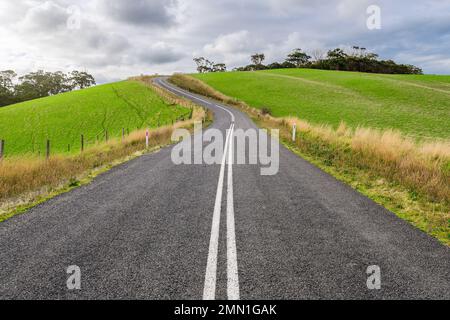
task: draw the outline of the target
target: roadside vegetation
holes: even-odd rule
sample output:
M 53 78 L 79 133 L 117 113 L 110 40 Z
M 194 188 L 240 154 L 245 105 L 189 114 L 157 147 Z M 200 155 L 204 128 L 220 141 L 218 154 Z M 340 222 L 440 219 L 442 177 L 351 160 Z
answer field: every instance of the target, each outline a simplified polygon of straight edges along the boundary
M 283 89 L 279 78 L 270 78 L 276 89 L 264 81 L 258 84 L 258 79 L 268 79 L 255 74 L 250 87 L 245 83 L 247 73 L 222 74 L 222 80 L 215 75 L 198 76 L 214 86 L 214 88 L 194 77 L 179 74 L 172 76 L 171 81 L 182 88 L 207 96 L 236 107 L 246 112 L 262 127 L 280 129 L 280 137 L 287 147 L 353 187 L 424 231 L 434 236 L 444 243 L 450 246 L 450 142 L 446 139 L 419 139 L 407 136 L 398 130 L 389 129 L 389 125 L 380 125 L 381 129 L 360 126 L 355 119 L 350 127 L 342 120 L 348 120 L 331 111 L 326 119 L 330 120 L 336 117 L 337 124 L 314 122 L 300 119 L 282 109 L 285 102 L 289 101 L 289 91 L 294 88 Z M 247 94 L 255 98 L 262 94 L 261 101 L 267 98 L 266 104 L 252 104 L 237 99 L 238 93 L 230 97 L 224 94 L 234 86 L 244 94 L 249 90 L 255 90 Z M 441 123 L 437 118 L 430 126 L 430 131 L 436 136 L 448 139 L 448 127 L 444 123 L 450 117 L 446 116 Z M 327 88 L 316 84 L 317 79 L 311 80 L 314 84 L 308 89 L 321 90 L 324 107 L 333 100 L 327 100 Z M 446 84 L 430 79 L 427 87 L 442 88 Z M 298 135 L 296 142 L 291 142 L 293 124 L 297 125 Z M 329 80 L 321 79 L 326 84 L 336 82 L 331 75 Z M 216 90 L 223 83 L 226 88 L 223 93 Z M 433 134 L 426 134 L 426 126 L 420 136 L 433 136 Z M 401 80 L 417 84 L 415 79 Z M 270 96 L 275 94 L 280 100 L 275 104 L 276 99 Z M 438 104 L 436 113 L 441 108 L 446 109 Z M 446 94 L 442 93 L 426 96 L 437 96 Z M 432 102 L 428 102 L 429 109 L 433 106 Z M 350 110 L 356 103 L 346 107 Z M 284 92 L 276 95 L 277 89 Z M 410 118 L 419 116 L 412 113 Z M 299 112 L 300 117 L 307 113 Z M 326 109 L 317 111 L 326 113 Z M 374 86 L 368 85 L 368 90 Z M 389 94 L 384 99 L 389 100 Z
M 161 122 L 159 127 L 153 122 L 145 122 L 141 125 L 150 124 L 154 127 L 149 130 L 149 148 L 147 149 L 145 139 L 146 129 L 136 129 L 123 137 L 112 138 L 106 142 L 100 141 L 87 147 L 83 152 L 52 154 L 48 159 L 31 154 L 8 156 L 0 162 L 0 222 L 33 206 L 57 194 L 61 193 L 88 182 L 96 175 L 116 165 L 147 152 L 154 151 L 163 146 L 171 143 L 171 136 L 174 129 L 182 127 L 192 129 L 194 122 L 207 120 L 211 115 L 206 113 L 204 109 L 177 97 L 153 85 L 150 77 L 137 77 L 125 82 L 112 85 L 123 86 L 121 90 L 131 89 L 130 95 L 137 94 L 136 99 L 141 99 L 142 103 L 156 103 L 155 107 L 150 105 L 148 110 L 168 115 L 174 111 L 174 123 L 168 120 Z M 99 92 L 92 89 L 81 91 L 84 101 L 94 101 L 104 96 L 102 89 L 109 92 L 108 86 L 104 86 Z M 116 98 L 120 107 L 127 109 L 122 112 L 133 114 L 133 109 Z M 79 119 L 76 112 L 67 114 L 66 118 L 71 118 L 75 127 Z M 189 114 L 184 120 L 179 116 L 187 113 Z M 142 91 L 140 95 L 135 90 Z M 109 102 L 114 102 L 111 96 Z M 55 101 L 50 104 L 55 106 Z

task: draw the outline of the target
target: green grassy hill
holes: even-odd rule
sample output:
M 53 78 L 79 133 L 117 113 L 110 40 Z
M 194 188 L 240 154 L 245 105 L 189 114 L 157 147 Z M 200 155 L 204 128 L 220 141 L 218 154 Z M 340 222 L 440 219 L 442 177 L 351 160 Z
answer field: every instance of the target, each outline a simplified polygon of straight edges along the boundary
M 284 69 L 255 72 L 237 72 L 202 74 L 193 75 L 224 94 L 237 98 L 256 108 L 269 107 L 273 116 L 296 116 L 317 124 L 327 123 L 337 127 L 342 120 L 352 127 L 361 126 L 377 128 L 396 128 L 408 135 L 416 137 L 450 138 L 450 76 L 414 75 L 388 75 L 301 69 Z
M 180 117 L 189 114 L 191 110 L 175 105 L 168 105 L 152 90 L 143 84 L 136 81 L 123 81 L 82 90 L 25 102 L 0 108 L 0 138 L 5 140 L 6 156 L 31 153 L 29 154 L 45 153 L 46 140 L 50 139 L 52 153 L 59 153 L 68 152 L 68 147 L 70 143 L 71 152 L 79 152 L 81 143 L 80 135 L 84 134 L 87 145 L 95 143 L 98 135 L 98 140 L 104 140 L 106 130 L 109 137 L 120 137 L 123 129 L 131 131 L 146 127 L 154 128 L 160 125 L 168 124 Z

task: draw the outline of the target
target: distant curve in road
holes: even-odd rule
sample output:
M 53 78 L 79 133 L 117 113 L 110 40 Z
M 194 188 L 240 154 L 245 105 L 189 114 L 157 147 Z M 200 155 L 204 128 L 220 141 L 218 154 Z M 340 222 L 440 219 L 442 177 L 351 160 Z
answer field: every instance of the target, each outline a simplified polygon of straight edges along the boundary
M 224 161 L 219 165 L 174 165 L 171 159 L 173 145 L 153 154 L 148 154 L 117 167 L 98 177 L 90 184 L 54 198 L 20 215 L 0 224 L 0 299 L 276 299 L 450 299 L 450 249 L 439 242 L 281 146 L 279 174 L 272 176 L 261 176 L 259 165 L 239 165 Z M 212 110 L 215 118 L 212 128 L 221 130 L 225 134 L 231 130 L 257 128 L 251 120 L 239 111 L 175 87 L 162 78 L 156 78 L 156 84 Z M 72 265 L 79 266 L 81 271 L 81 290 L 68 290 L 66 269 Z M 381 290 L 370 290 L 367 286 L 367 267 L 379 266 L 381 273 Z M 225 145 L 223 160 L 234 155 L 236 146 L 230 138 Z

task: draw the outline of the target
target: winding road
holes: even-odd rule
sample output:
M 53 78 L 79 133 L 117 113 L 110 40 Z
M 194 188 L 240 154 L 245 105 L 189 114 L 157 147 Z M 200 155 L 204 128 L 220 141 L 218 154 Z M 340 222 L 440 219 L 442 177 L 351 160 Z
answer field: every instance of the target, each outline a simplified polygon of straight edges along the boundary
M 175 87 L 162 78 L 156 78 L 156 84 L 212 110 L 215 121 L 211 127 L 222 131 L 227 138 L 221 164 L 175 165 L 171 159 L 172 145 L 156 153 L 148 154 L 116 167 L 96 178 L 92 183 L 56 197 L 20 215 L 0 224 L 0 299 L 268 299 L 450 299 L 450 249 L 362 195 L 281 146 L 279 174 L 262 177 L 259 165 L 239 165 L 227 160 L 234 158 L 237 147 L 231 134 L 237 130 L 257 127 L 244 113 Z M 67 267 L 77 265 L 81 271 L 81 290 L 67 290 Z M 369 289 L 367 268 L 379 266 L 381 289 Z

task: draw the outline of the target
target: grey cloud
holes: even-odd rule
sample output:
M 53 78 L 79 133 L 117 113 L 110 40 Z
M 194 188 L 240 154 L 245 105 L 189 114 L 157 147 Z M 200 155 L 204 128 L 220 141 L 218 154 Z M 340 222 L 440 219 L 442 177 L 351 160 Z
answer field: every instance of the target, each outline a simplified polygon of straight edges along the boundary
M 170 47 L 164 43 L 158 43 L 154 45 L 140 51 L 140 52 L 137 56 L 137 63 L 142 63 L 152 65 L 165 64 L 174 62 L 178 61 L 184 57 L 185 55 L 179 51 L 175 50 L 176 49 Z
M 382 30 L 371 31 L 366 28 L 367 7 L 373 0 L 245 0 L 152 0 L 127 1 L 123 0 L 64 0 L 32 1 L 26 0 L 0 1 L 0 35 L 6 48 L 0 51 L 0 67 L 24 69 L 39 65 L 46 65 L 46 59 L 51 60 L 54 67 L 79 66 L 86 68 L 105 79 L 148 72 L 194 71 L 193 56 L 204 55 L 214 61 L 227 63 L 229 68 L 248 63 L 250 54 L 257 51 L 265 52 L 268 62 L 283 59 L 290 50 L 299 47 L 309 51 L 316 48 L 325 50 L 342 45 L 360 45 L 377 52 L 385 59 L 394 58 L 403 63 L 412 63 L 424 67 L 425 72 L 450 73 L 449 53 L 450 49 L 450 23 L 447 16 L 450 11 L 450 0 L 402 0 L 396 1 L 380 0 L 376 1 L 382 10 Z M 81 30 L 70 30 L 66 29 L 67 9 L 70 5 L 80 6 L 82 16 Z M 27 52 L 27 56 L 22 58 L 19 52 Z
M 248 62 L 248 57 L 252 54 L 267 48 L 267 43 L 262 39 L 253 35 L 248 30 L 242 30 L 232 33 L 220 35 L 211 43 L 204 46 L 203 51 L 204 55 L 218 62 L 223 62 L 231 66 L 236 66 Z
M 169 10 L 177 3 L 172 0 L 136 0 L 132 1 L 116 0 L 105 0 L 100 4 L 106 14 L 117 21 L 133 25 L 167 26 L 173 24 L 175 19 Z
M 95 32 L 91 32 L 84 37 L 80 37 L 77 39 L 82 40 L 82 46 L 91 51 L 94 50 L 103 52 L 107 54 L 117 54 L 122 52 L 130 47 L 129 41 L 121 35 L 104 33 L 99 31 Z
M 29 7 L 24 17 L 18 24 L 19 27 L 27 32 L 50 32 L 58 30 L 66 27 L 66 23 L 69 16 L 67 9 L 63 7 L 52 1 L 46 1 L 46 2 L 33 6 Z

